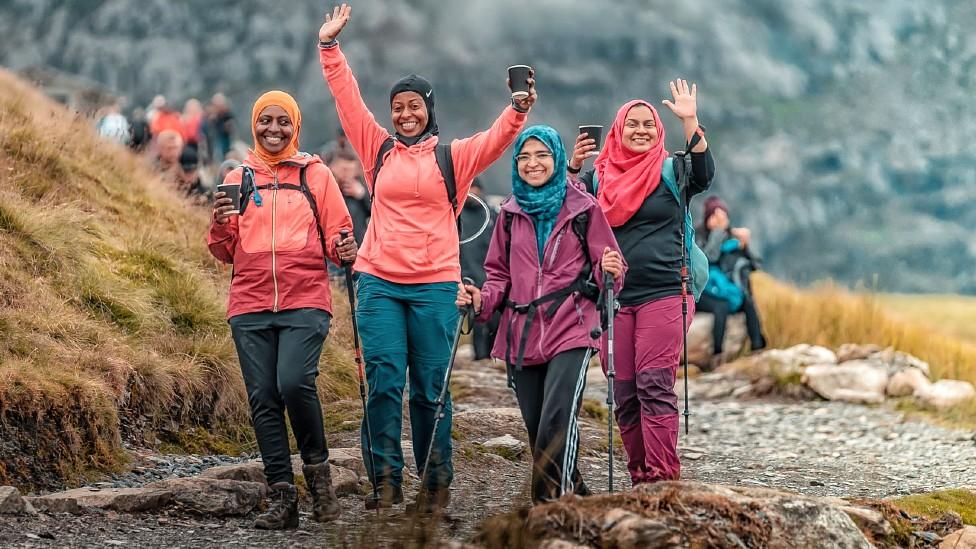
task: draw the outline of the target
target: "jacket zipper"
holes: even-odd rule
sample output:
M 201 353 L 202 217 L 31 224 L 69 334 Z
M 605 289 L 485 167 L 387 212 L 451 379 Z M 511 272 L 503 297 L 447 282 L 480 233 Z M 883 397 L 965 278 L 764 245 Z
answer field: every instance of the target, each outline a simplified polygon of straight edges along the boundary
M 277 313 L 279 296 L 278 283 L 276 273 L 276 242 L 275 238 L 276 228 L 276 202 L 278 187 L 278 181 L 277 174 L 275 171 L 274 175 L 272 205 L 272 221 L 271 228 L 272 232 L 271 239 L 272 265 L 272 271 L 274 291 L 274 295 L 273 312 Z

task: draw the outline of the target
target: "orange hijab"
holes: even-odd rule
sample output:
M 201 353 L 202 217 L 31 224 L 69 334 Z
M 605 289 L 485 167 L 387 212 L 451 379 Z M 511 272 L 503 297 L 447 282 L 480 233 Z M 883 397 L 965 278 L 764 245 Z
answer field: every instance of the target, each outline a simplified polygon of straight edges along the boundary
M 252 110 L 252 135 L 254 142 L 253 153 L 270 166 L 274 166 L 298 153 L 299 137 L 301 125 L 301 114 L 298 104 L 292 96 L 285 92 L 277 90 L 273 90 L 265 93 L 257 99 Z M 272 154 L 262 147 L 256 135 L 256 124 L 259 116 L 264 109 L 272 105 L 281 107 L 289 116 L 294 127 L 294 131 L 290 142 L 284 149 L 276 154 Z

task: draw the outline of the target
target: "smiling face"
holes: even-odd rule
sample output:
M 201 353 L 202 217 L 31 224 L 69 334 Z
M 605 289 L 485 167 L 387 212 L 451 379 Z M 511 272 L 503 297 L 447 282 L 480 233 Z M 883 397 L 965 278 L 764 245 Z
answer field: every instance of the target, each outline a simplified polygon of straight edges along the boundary
M 290 143 L 294 134 L 294 127 L 291 119 L 282 107 L 275 105 L 270 105 L 261 111 L 255 125 L 255 134 L 262 148 L 272 154 L 277 154 L 286 148 Z
M 622 143 L 629 150 L 636 153 L 648 152 L 658 141 L 658 130 L 656 126 L 654 115 L 650 108 L 645 105 L 636 105 L 628 111 L 622 131 Z
M 428 113 L 426 105 L 420 94 L 411 91 L 399 92 L 394 96 L 391 107 L 392 122 L 398 134 L 408 137 L 417 137 L 426 129 L 428 121 Z
M 540 140 L 533 138 L 529 138 L 524 143 L 521 150 L 516 157 L 519 176 L 528 184 L 533 187 L 539 187 L 548 182 L 554 173 L 555 161 L 552 153 Z

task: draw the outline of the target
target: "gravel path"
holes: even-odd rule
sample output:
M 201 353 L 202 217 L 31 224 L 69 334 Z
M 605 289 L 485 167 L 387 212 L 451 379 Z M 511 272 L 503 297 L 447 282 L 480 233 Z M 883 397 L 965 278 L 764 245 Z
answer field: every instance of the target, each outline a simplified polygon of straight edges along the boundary
M 882 497 L 976 484 L 976 441 L 972 433 L 903 420 L 900 415 L 884 409 L 825 402 L 774 402 L 766 400 L 692 400 L 691 435 L 679 437 L 684 478 L 712 483 L 763 486 L 820 496 Z M 524 428 L 517 417 L 502 416 L 503 421 L 459 420 L 454 425 L 463 438 L 455 444 L 456 475 L 450 519 L 434 525 L 418 523 L 401 508 L 378 515 L 364 512 L 360 496 L 342 497 L 343 515 L 338 522 L 327 525 L 313 524 L 305 513 L 299 531 L 262 533 L 249 527 L 253 517 L 226 519 L 196 518 L 177 514 L 139 515 L 94 512 L 80 517 L 65 515 L 0 519 L 0 547 L 104 547 L 109 546 L 164 547 L 226 546 L 235 547 L 350 546 L 389 546 L 422 533 L 443 540 L 468 540 L 483 518 L 527 503 L 528 456 L 514 462 L 481 451 L 475 443 L 507 433 L 524 440 Z M 457 416 L 516 405 L 512 392 L 506 388 L 502 369 L 486 363 L 460 362 L 454 380 Z M 165 456 L 145 456 L 143 469 L 105 481 L 102 486 L 131 486 L 169 476 L 194 475 L 199 469 L 242 459 L 228 456 Z M 598 493 L 607 489 L 606 422 L 590 417 L 582 420 L 580 469 L 591 488 Z M 598 369 L 592 369 L 585 397 L 603 403 L 607 384 Z M 617 489 L 629 488 L 622 449 L 616 446 L 615 472 Z M 416 478 L 407 473 L 406 497 L 414 493 Z M 407 445 L 407 462 L 412 466 Z M 693 384 L 691 394 L 700 389 Z

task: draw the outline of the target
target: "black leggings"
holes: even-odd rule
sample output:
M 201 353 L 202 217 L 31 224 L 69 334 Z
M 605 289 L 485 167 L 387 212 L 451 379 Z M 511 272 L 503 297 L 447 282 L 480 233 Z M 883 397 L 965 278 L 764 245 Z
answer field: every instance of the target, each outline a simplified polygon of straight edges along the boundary
M 723 351 L 723 344 L 726 328 L 727 319 L 731 312 L 727 301 L 710 296 L 703 293 L 697 302 L 696 312 L 710 312 L 714 315 L 713 332 L 713 354 L 718 355 Z M 766 345 L 766 341 L 762 331 L 759 315 L 751 298 L 747 296 L 744 300 L 741 311 L 745 314 L 747 331 L 752 350 L 763 349 Z

